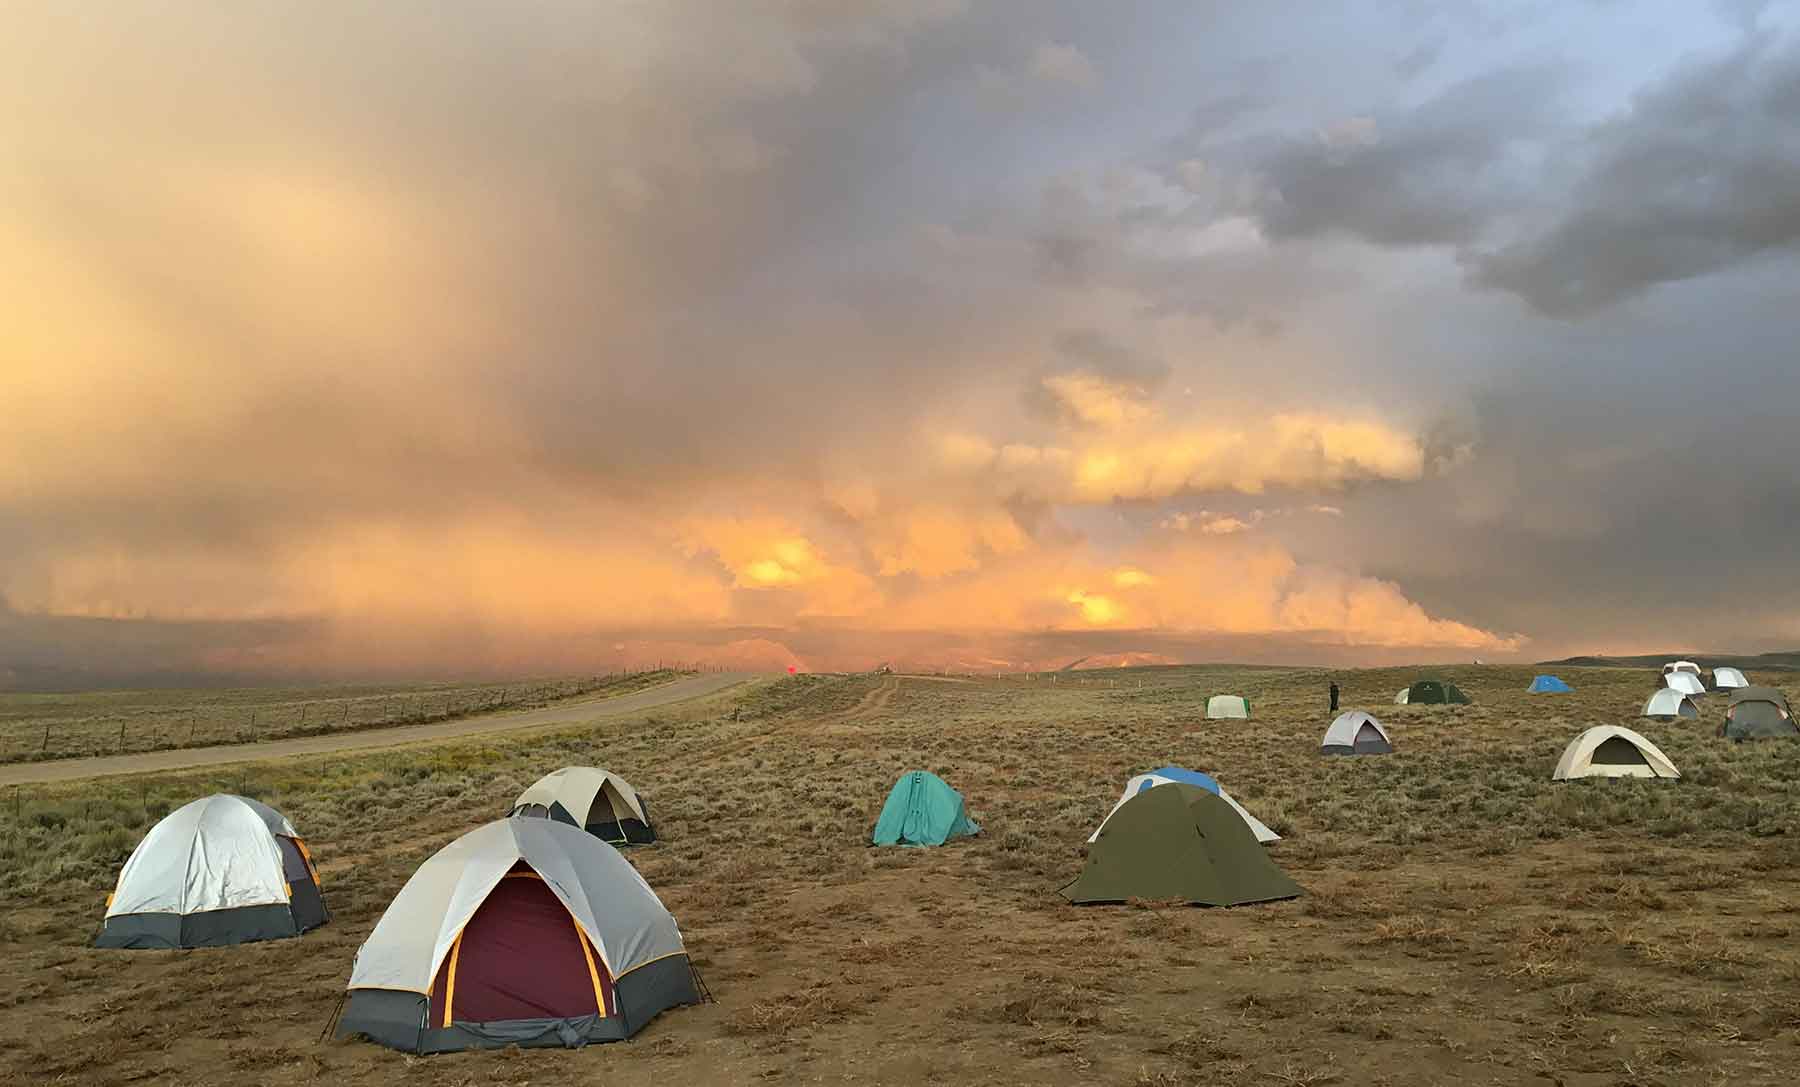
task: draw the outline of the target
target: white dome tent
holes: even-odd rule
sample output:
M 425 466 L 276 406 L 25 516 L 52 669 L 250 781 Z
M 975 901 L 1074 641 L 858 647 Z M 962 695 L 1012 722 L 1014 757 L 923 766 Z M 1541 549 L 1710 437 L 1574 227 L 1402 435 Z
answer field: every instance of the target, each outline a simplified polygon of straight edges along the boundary
M 513 816 L 544 817 L 582 828 L 613 845 L 654 843 L 656 836 L 647 814 L 647 806 L 631 784 L 615 774 L 594 767 L 574 766 L 560 769 L 545 775 L 518 796 L 508 814 Z
M 548 818 L 508 818 L 486 824 L 453 841 L 424 862 L 395 897 L 357 953 L 338 1036 L 362 1034 L 386 1046 L 420 1054 L 479 1048 L 569 1046 L 627 1038 L 666 1008 L 699 1002 L 699 993 L 678 926 L 652 890 L 620 852 L 579 828 Z
M 1704 694 L 1706 690 L 1704 683 L 1697 674 L 1683 671 L 1664 673 L 1663 680 L 1666 687 L 1688 696 L 1699 696 Z
M 1702 673 L 1700 666 L 1695 662 L 1687 660 L 1679 660 L 1666 663 L 1662 669 L 1664 675 L 1684 673 L 1699 677 Z
M 1250 715 L 1250 706 L 1247 699 L 1236 695 L 1220 694 L 1211 696 L 1208 702 L 1205 715 L 1207 719 L 1248 719 Z
M 1718 667 L 1713 670 L 1713 687 L 1718 690 L 1731 690 L 1749 687 L 1751 685 L 1743 672 L 1737 668 L 1729 667 Z
M 1409 704 L 1411 687 L 1409 686 L 1400 690 L 1393 700 L 1395 704 L 1402 705 Z
M 151 828 L 121 868 L 114 892 L 109 896 L 105 924 L 95 943 L 102 948 L 185 948 L 219 946 L 296 936 L 325 923 L 329 918 L 310 857 L 294 826 L 280 812 L 255 800 L 227 793 L 197 799 L 170 813 Z
M 1667 721 L 1679 718 L 1693 720 L 1699 719 L 1699 711 L 1692 699 L 1680 692 L 1668 687 L 1664 687 L 1654 692 L 1648 699 L 1640 716 Z
M 1393 751 L 1390 738 L 1379 721 L 1367 712 L 1358 710 L 1344 713 L 1333 721 L 1322 740 L 1321 753 L 1328 755 L 1352 755 L 1385 754 Z
M 1619 726 L 1605 725 L 1590 728 L 1571 741 L 1563 753 L 1553 774 L 1553 780 L 1567 780 L 1590 777 L 1625 777 L 1678 779 L 1680 775 L 1670 759 L 1646 738 L 1632 730 Z

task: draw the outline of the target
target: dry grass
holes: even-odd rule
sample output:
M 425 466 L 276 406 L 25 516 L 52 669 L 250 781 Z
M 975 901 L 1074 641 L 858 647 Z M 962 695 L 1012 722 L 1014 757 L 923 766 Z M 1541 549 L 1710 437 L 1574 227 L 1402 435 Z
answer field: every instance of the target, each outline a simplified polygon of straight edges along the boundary
M 1340 674 L 1347 706 L 1366 705 L 1391 726 L 1398 752 L 1382 759 L 1321 759 L 1326 673 L 1297 669 L 1169 669 L 971 682 L 811 677 L 767 683 L 744 696 L 563 733 L 0 794 L 0 1081 L 380 1084 L 398 1081 L 574 1083 L 646 1075 L 672 1082 L 1318 1084 L 1789 1082 L 1799 1050 L 1800 744 L 1716 741 L 1717 705 L 1700 727 L 1636 721 L 1651 676 L 1632 671 L 1569 669 L 1574 696 L 1526 696 L 1527 669 L 1443 669 L 1478 701 L 1468 708 L 1392 706 L 1409 671 Z M 518 789 L 544 771 L 575 761 L 608 765 L 649 794 L 664 842 L 628 854 L 676 915 L 719 1004 L 667 1014 L 626 1045 L 410 1060 L 367 1044 L 316 1042 L 362 938 L 412 869 L 443 842 L 502 811 Z M 286 811 L 312 840 L 336 920 L 305 939 L 191 954 L 103 953 L 86 947 L 117 865 L 149 823 L 176 804 L 221 787 L 261 796 Z M 1128 775 L 1166 762 L 1209 771 L 1285 838 L 1271 853 L 1308 891 L 1295 902 L 1231 910 L 1067 907 L 1054 892 L 1080 869 L 1085 839 Z M 889 784 L 910 768 L 934 769 L 964 792 L 984 834 L 940 850 L 872 850 L 864 841 Z M 1550 782 L 1549 773 L 1566 741 L 1595 723 L 1626 723 L 1651 736 L 1683 770 L 1682 782 Z M 1227 690 L 1251 697 L 1255 721 L 1203 722 L 1205 696 Z
M 172 690 L 41 693 L 0 692 L 0 764 L 253 742 L 447 720 L 485 712 L 541 706 L 564 698 L 599 693 L 620 694 L 669 681 L 678 674 L 667 669 L 597 676 L 553 678 L 486 684 L 427 684 L 317 688 L 259 688 L 194 691 Z

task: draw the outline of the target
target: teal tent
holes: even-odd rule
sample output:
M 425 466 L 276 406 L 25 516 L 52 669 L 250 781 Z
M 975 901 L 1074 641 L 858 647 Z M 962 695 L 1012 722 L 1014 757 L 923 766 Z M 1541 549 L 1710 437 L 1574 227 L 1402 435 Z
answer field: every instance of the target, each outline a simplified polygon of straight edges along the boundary
M 1573 689 L 1558 677 L 1551 675 L 1538 675 L 1528 688 L 1528 693 L 1570 693 Z
M 903 775 L 891 790 L 873 831 L 873 844 L 878 846 L 899 845 L 941 845 L 950 839 L 977 834 L 980 828 L 966 815 L 963 797 L 939 777 L 927 771 L 912 771 Z

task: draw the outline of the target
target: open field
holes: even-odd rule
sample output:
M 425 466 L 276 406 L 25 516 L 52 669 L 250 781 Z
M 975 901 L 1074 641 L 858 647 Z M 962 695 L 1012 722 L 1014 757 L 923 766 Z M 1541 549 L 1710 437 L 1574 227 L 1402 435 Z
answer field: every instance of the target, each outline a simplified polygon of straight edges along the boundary
M 1700 725 L 1635 720 L 1655 676 L 1646 670 L 1564 669 L 1575 695 L 1527 696 L 1528 668 L 1440 668 L 1478 701 L 1473 707 L 1392 706 L 1411 671 L 1338 672 L 1346 708 L 1368 707 L 1390 726 L 1398 752 L 1380 758 L 1320 758 L 1328 672 L 1186 668 L 1080 673 L 1080 681 L 800 677 L 591 728 L 0 793 L 0 1081 L 91 1083 L 567 1084 L 629 1080 L 677 1083 L 1438 1084 L 1791 1084 L 1800 1050 L 1800 746 L 1783 740 L 1735 745 L 1713 738 L 1724 699 L 1708 697 Z M 629 1042 L 574 1051 L 497 1052 L 412 1059 L 365 1043 L 319 1042 L 361 940 L 416 864 L 457 834 L 501 813 L 524 783 L 572 761 L 618 770 L 649 796 L 663 843 L 628 854 L 678 918 L 717 1004 L 668 1012 Z M 287 812 L 311 842 L 335 921 L 303 939 L 177 954 L 88 949 L 117 866 L 152 820 L 178 803 L 221 788 L 257 795 Z M 1226 910 L 1066 906 L 1054 892 L 1080 870 L 1083 844 L 1130 774 L 1166 762 L 1208 771 L 1285 839 L 1271 854 L 1308 892 L 1293 902 Z M 983 835 L 936 850 L 870 850 L 863 842 L 889 786 L 907 768 L 934 769 L 963 792 Z M 1650 736 L 1682 769 L 1681 782 L 1548 780 L 1564 743 L 1592 723 L 1624 723 Z M 1245 693 L 1258 714 L 1252 722 L 1202 722 L 1206 695 Z
M 428 684 L 315 688 L 245 688 L 206 691 L 144 690 L 63 693 L 0 692 L 0 764 L 242 743 L 445 720 L 490 711 L 541 706 L 561 699 L 597 693 L 622 693 L 667 681 L 680 673 L 661 669 L 598 676 L 550 678 L 486 684 Z

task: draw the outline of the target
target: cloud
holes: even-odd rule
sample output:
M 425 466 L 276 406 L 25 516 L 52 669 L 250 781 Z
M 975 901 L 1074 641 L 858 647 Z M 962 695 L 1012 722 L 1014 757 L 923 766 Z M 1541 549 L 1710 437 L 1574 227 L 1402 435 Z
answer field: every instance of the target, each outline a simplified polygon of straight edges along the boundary
M 1042 386 L 1058 406 L 1065 417 L 1078 424 L 1106 430 L 1123 429 L 1155 419 L 1158 411 L 1148 402 L 1146 391 L 1140 387 L 1111 381 L 1096 374 L 1079 373 L 1048 375 L 1042 379 Z
M 1048 82 L 1065 84 L 1084 90 L 1093 90 L 1100 85 L 1100 73 L 1081 50 L 1070 44 L 1046 42 L 1037 47 L 1030 62 L 1030 71 L 1035 78 Z
M 1627 112 L 1592 128 L 1570 152 L 1582 165 L 1567 199 L 1523 236 L 1469 258 L 1474 283 L 1516 294 L 1542 313 L 1557 317 L 1578 317 L 1642 294 L 1657 285 L 1695 278 L 1800 243 L 1800 45 L 1753 33 L 1727 55 L 1687 66 L 1638 95 Z
M 1169 428 L 1165 433 L 1141 438 L 1100 441 L 1079 451 L 1070 484 L 1074 498 L 1093 503 L 1122 498 L 1151 499 L 1226 490 L 1255 495 L 1273 487 L 1333 490 L 1361 480 L 1418 480 L 1424 471 L 1422 451 L 1414 438 L 1375 422 L 1336 420 L 1305 414 L 1281 414 L 1246 425 L 1193 424 Z
M 822 668 L 885 660 L 1059 662 L 1094 653 L 1376 661 L 1638 631 L 1658 620 L 1651 588 L 1701 571 L 1726 617 L 1684 610 L 1685 622 L 1748 642 L 1791 631 L 1791 442 L 1771 411 L 1793 398 L 1786 273 L 1793 52 L 1774 8 L 1744 21 L 1575 4 L 1501 20 L 1364 13 L 1349 36 L 1251 6 L 1153 3 L 1133 20 L 1096 20 L 1081 3 L 780 3 L 754 15 L 688 2 L 432 18 L 383 7 L 343 24 L 263 9 L 185 14 L 128 2 L 103 23 L 29 14 L 0 43 L 10 140 L 0 171 L 0 317 L 10 364 L 0 368 L 0 589 L 11 601 L 0 666 L 36 675 L 116 656 L 123 671 L 235 669 L 258 675 L 564 667 L 679 646 Z M 979 107 L 993 72 L 1010 95 L 1004 115 Z M 1688 48 L 1726 60 L 1675 65 Z
M 1338 119 L 1308 140 L 1287 142 L 1256 163 L 1265 189 L 1256 213 L 1270 236 L 1283 239 L 1316 238 L 1339 234 L 1386 246 L 1453 245 L 1473 243 L 1495 220 L 1528 200 L 1527 167 L 1514 159 L 1548 134 L 1550 114 L 1565 81 L 1560 73 L 1540 65 L 1480 75 L 1453 85 L 1419 107 L 1388 119 L 1365 116 Z

